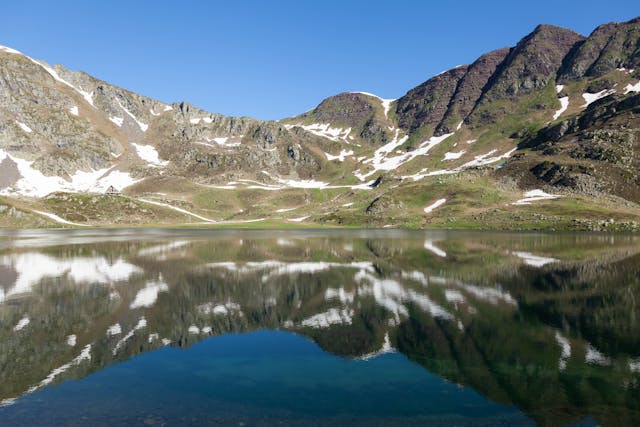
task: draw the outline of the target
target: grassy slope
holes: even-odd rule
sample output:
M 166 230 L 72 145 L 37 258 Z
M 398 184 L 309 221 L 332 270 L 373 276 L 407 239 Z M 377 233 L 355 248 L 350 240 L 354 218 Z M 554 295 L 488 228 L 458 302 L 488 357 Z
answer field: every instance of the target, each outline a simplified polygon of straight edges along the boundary
M 124 196 L 54 194 L 42 200 L 0 198 L 0 228 L 62 227 L 62 225 L 30 211 L 34 209 L 54 213 L 70 221 L 97 226 L 204 226 L 197 218 L 164 207 L 152 205 L 136 200 L 141 197 L 167 203 L 219 222 L 205 225 L 216 227 L 302 227 L 314 225 L 352 227 L 462 228 L 525 230 L 540 229 L 639 230 L 640 208 L 632 203 L 621 203 L 614 198 L 589 198 L 571 195 L 555 200 L 517 206 L 511 204 L 522 197 L 522 191 L 506 178 L 494 178 L 491 173 L 495 165 L 451 175 L 427 177 L 417 182 L 398 180 L 399 176 L 412 174 L 425 168 L 429 170 L 453 169 L 478 156 L 496 150 L 495 155 L 503 154 L 514 147 L 525 136 L 545 126 L 559 106 L 554 80 L 534 96 L 524 97 L 515 104 L 495 102 L 481 107 L 492 111 L 506 109 L 509 113 L 496 122 L 472 129 L 464 126 L 452 136 L 432 149 L 427 156 L 419 156 L 396 171 L 375 173 L 372 178 L 383 175 L 384 179 L 380 187 L 370 190 L 330 189 L 291 189 L 272 191 L 254 189 L 228 190 L 197 184 L 181 178 L 162 177 L 142 182 L 128 189 Z M 620 91 L 628 83 L 635 82 L 638 76 L 616 70 L 597 79 L 585 79 L 565 85 L 561 93 L 570 97 L 569 107 L 559 120 L 581 112 L 582 92 L 615 86 Z M 361 166 L 348 158 L 345 162 L 327 161 L 317 179 L 337 184 L 357 184 L 352 172 Z M 322 140 L 320 148 L 337 154 L 341 148 L 355 149 L 355 156 L 370 155 L 378 147 L 364 144 L 360 147 Z M 412 135 L 402 149 L 415 147 L 430 136 L 433 130 L 425 128 Z M 422 209 L 440 198 L 448 199 L 446 203 L 428 215 Z M 466 153 L 458 160 L 444 161 L 444 153 L 462 151 Z M 373 101 L 375 117 L 384 120 L 381 104 Z M 395 123 L 393 108 L 387 120 Z M 290 220 L 303 217 L 309 218 L 299 223 Z M 260 222 L 244 222 L 256 219 L 265 219 Z M 283 209 L 293 209 L 286 212 L 276 212 Z

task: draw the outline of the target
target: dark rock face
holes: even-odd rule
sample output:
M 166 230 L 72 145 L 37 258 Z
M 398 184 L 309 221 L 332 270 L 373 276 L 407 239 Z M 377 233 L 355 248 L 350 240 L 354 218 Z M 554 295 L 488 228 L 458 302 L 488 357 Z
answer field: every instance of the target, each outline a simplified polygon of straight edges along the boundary
M 377 146 L 386 144 L 388 142 L 392 139 L 392 135 L 389 129 L 388 124 L 375 117 L 371 117 L 362 127 L 362 129 L 359 134 L 361 139 Z
M 385 215 L 390 209 L 402 209 L 404 205 L 400 202 L 396 202 L 387 197 L 383 196 L 379 196 L 372 200 L 365 210 L 365 214 L 375 216 L 381 215 Z
M 472 110 L 478 101 L 486 85 L 498 66 L 506 57 L 510 50 L 509 48 L 502 48 L 483 55 L 470 65 L 467 72 L 460 81 L 454 95 L 451 100 L 445 116 L 436 129 L 436 136 L 454 131 L 449 124 L 464 120 Z
M 623 23 L 610 23 L 597 27 L 586 40 L 578 45 L 567 57 L 558 77 L 558 82 L 563 83 L 587 76 L 592 77 L 599 77 L 617 68 L 633 68 L 640 65 L 640 52 L 638 45 L 640 38 L 640 18 Z
M 578 43 L 582 41 L 584 37 L 572 31 L 548 25 L 540 25 L 530 34 L 524 38 L 512 49 L 506 48 L 493 51 L 478 58 L 473 64 L 456 68 L 436 76 L 410 91 L 403 97 L 398 100 L 396 112 L 399 126 L 410 133 L 424 127 L 433 126 L 436 136 L 452 132 L 461 120 L 473 126 L 483 125 L 494 121 L 500 116 L 508 113 L 510 108 L 484 108 L 478 111 L 478 107 L 502 101 L 513 102 L 522 97 L 542 89 L 555 77 L 567 53 Z
M 442 121 L 448 109 L 459 83 L 468 70 L 468 66 L 460 66 L 436 76 L 428 80 L 419 86 L 411 90 L 404 96 L 398 100 L 396 111 L 398 118 L 399 127 L 407 131 L 411 132 L 426 126 L 436 126 Z
M 514 47 L 496 73 L 484 95 L 481 102 L 489 102 L 501 99 L 511 99 L 529 93 L 546 85 L 550 79 L 554 77 L 560 67 L 565 56 L 578 42 L 583 41 L 584 37 L 570 30 L 548 25 L 539 25 L 533 32 L 524 38 Z

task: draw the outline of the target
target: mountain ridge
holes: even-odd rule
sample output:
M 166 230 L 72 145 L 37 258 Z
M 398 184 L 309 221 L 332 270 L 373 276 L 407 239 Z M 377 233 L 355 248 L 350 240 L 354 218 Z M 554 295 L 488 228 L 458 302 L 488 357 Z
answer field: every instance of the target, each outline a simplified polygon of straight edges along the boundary
M 640 17 L 626 22 L 600 25 L 587 37 L 560 27 L 541 24 L 513 47 L 494 50 L 465 65 L 459 66 L 432 77 L 394 101 L 363 92 L 347 92 L 326 98 L 316 107 L 298 116 L 271 121 L 209 113 L 186 102 L 166 104 L 59 65 L 51 67 L 10 48 L 0 48 L 0 192 L 6 205 L 30 217 L 47 200 L 65 198 L 75 204 L 81 195 L 102 195 L 110 186 L 126 193 L 111 200 L 137 204 L 143 199 L 190 212 L 185 219 L 209 218 L 211 224 L 227 221 L 263 220 L 283 224 L 294 222 L 345 225 L 428 227 L 433 226 L 495 227 L 483 221 L 469 221 L 481 211 L 499 210 L 509 228 L 536 227 L 572 227 L 568 213 L 540 222 L 514 221 L 524 208 L 514 208 L 528 190 L 539 188 L 559 196 L 526 208 L 525 217 L 547 210 L 545 204 L 572 205 L 580 198 L 589 208 L 585 220 L 591 228 L 616 213 L 634 228 L 639 216 L 636 193 L 623 187 L 637 179 L 637 169 L 624 167 L 626 176 L 599 186 L 598 192 L 549 180 L 514 167 L 501 168 L 524 157 L 537 155 L 528 141 L 543 138 L 567 120 L 579 120 L 594 101 L 614 95 L 631 98 L 640 90 L 640 56 L 636 46 L 640 37 Z M 630 145 L 635 147 L 637 124 L 631 107 L 620 113 L 630 131 Z M 92 225 L 114 224 L 85 211 L 77 222 Z M 609 169 L 617 167 L 590 157 L 588 166 L 609 176 Z M 428 196 L 446 200 L 436 211 L 429 210 Z M 570 156 L 555 160 L 557 164 L 570 169 L 575 160 Z M 5 218 L 0 224 L 23 226 L 13 218 Z M 295 209 L 303 215 L 292 218 L 282 214 Z M 41 216 L 30 225 L 48 225 Z M 49 212 L 64 218 L 68 209 Z M 589 126 L 594 130 L 603 123 L 591 120 Z M 465 219 L 461 223 L 452 212 L 461 212 Z M 616 212 L 621 201 L 630 209 Z M 597 215 L 592 208 L 606 206 Z M 627 152 L 635 159 L 637 150 Z

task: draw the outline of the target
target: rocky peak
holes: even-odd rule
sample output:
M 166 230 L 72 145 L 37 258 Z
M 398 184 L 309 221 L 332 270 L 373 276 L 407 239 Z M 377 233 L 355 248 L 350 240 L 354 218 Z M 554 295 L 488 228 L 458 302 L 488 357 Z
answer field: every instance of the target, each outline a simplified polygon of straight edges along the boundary
M 451 100 L 456 91 L 459 83 L 467 72 L 469 66 L 465 65 L 451 69 L 433 77 L 417 87 L 411 90 L 397 101 L 397 106 L 396 111 L 398 118 L 398 123 L 401 128 L 409 132 L 413 132 L 420 128 L 428 126 L 437 126 L 443 119 L 448 109 Z
M 497 70 L 495 75 L 482 98 L 481 103 L 504 99 L 512 99 L 532 92 L 545 86 L 556 74 L 568 52 L 585 37 L 573 31 L 549 25 L 539 25 L 528 35 L 521 40 L 510 52 L 503 63 Z
M 624 23 L 609 23 L 597 27 L 584 42 L 580 44 L 568 55 L 558 76 L 558 82 L 563 83 L 587 76 L 592 77 L 599 77 L 617 68 L 632 68 L 640 66 L 640 52 L 638 48 L 640 41 L 640 17 Z
M 324 99 L 311 113 L 314 119 L 321 123 L 330 123 L 336 126 L 351 127 L 353 128 L 358 127 L 375 115 L 376 110 L 374 105 L 374 101 L 372 97 L 361 93 L 346 92 Z

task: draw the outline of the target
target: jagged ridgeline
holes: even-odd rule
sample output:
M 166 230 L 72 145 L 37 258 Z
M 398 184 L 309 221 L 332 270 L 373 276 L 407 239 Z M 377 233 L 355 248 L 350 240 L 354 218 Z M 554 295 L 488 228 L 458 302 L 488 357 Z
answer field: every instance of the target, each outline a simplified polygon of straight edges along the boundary
M 165 104 L 58 65 L 53 67 L 10 48 L 0 47 L 0 226 L 29 227 L 134 224 L 234 223 L 251 222 L 270 225 L 321 224 L 372 226 L 540 229 L 638 230 L 640 189 L 638 130 L 640 106 L 640 17 L 627 22 L 602 25 L 587 36 L 549 25 L 540 25 L 513 47 L 500 48 L 431 78 L 393 101 L 362 92 L 347 92 L 323 100 L 316 108 L 297 116 L 272 122 L 213 114 L 184 102 Z

